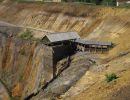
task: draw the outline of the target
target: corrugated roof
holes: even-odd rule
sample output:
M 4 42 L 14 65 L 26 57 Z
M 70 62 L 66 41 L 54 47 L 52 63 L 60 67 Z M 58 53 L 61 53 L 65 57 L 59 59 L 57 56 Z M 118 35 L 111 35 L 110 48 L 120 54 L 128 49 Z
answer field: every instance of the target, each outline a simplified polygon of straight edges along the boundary
M 62 41 L 75 39 L 79 39 L 81 37 L 75 32 L 59 32 L 61 33 L 57 33 L 47 34 L 46 36 L 49 40 L 51 42 L 55 42 Z
M 104 42 L 98 41 L 86 40 L 80 39 L 76 39 L 74 42 L 83 44 L 88 45 L 98 45 L 111 46 L 112 44 L 112 42 Z

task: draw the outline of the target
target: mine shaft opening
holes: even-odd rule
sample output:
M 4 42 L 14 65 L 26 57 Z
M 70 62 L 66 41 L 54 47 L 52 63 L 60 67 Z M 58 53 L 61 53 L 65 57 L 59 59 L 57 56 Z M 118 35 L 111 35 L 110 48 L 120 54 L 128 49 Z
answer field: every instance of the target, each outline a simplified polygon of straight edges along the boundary
M 62 42 L 57 42 L 45 44 L 47 46 L 53 49 L 54 59 L 55 57 L 54 61 L 57 61 L 72 55 L 76 53 L 76 45 L 70 41 L 60 41 Z

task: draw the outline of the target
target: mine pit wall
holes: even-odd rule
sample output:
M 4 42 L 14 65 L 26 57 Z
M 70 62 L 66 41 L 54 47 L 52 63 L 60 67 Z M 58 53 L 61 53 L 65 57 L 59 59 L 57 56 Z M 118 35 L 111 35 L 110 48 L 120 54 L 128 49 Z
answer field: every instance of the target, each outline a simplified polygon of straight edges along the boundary
M 44 80 L 45 79 L 48 83 L 53 77 L 53 67 L 54 63 L 53 58 L 54 60 L 53 53 L 53 49 L 51 47 L 44 45 L 43 46 L 44 50 L 43 57 L 43 65 L 45 70 L 43 70 L 44 75 L 43 73 Z
M 35 68 L 38 66 L 36 65 L 34 65 L 34 70 L 33 68 L 32 73 L 30 76 L 31 76 L 29 79 L 28 83 L 26 87 L 26 89 L 24 89 L 24 93 L 22 97 L 24 98 L 28 98 L 29 96 L 34 95 L 48 83 L 53 79 L 53 52 L 52 48 L 49 47 L 43 44 L 39 44 L 38 48 L 37 46 L 35 52 L 34 51 L 34 55 L 37 54 L 39 55 L 35 58 L 34 57 L 34 61 L 33 60 L 34 64 L 36 63 L 34 62 L 38 63 L 39 63 L 38 68 Z M 33 84 L 34 82 L 34 85 L 33 86 L 29 86 L 32 84 L 32 80 L 34 80 Z M 36 60 L 39 59 L 40 61 L 40 62 Z M 35 73 L 37 74 L 34 74 Z
M 15 38 L 8 38 L 4 36 L 2 35 L 4 34 L 0 34 L 0 78 L 4 83 L 6 87 L 14 98 L 18 98 L 18 100 L 21 96 L 23 98 L 33 93 L 36 93 L 38 90 L 39 89 L 45 85 L 53 78 L 53 63 L 52 48 L 46 47 L 45 45 L 36 43 L 36 42 L 28 40 L 23 40 Z M 46 65 L 47 63 L 47 67 Z
M 64 45 L 52 47 L 47 46 L 43 44 L 38 43 L 34 41 L 28 40 L 23 40 L 18 38 L 8 37 L 7 37 L 0 33 L 0 79 L 2 80 L 9 91 L 14 98 L 18 98 L 19 99 L 20 97 L 24 98 L 36 93 L 55 77 L 57 68 L 56 67 L 57 62 L 66 57 L 69 56 L 74 53 L 74 49 L 73 49 L 72 45 L 68 45 L 64 46 Z
M 56 66 L 58 61 L 62 60 L 62 59 L 72 55 L 73 53 L 74 55 L 75 50 L 74 46 L 70 44 L 71 45 L 63 45 L 53 46 L 53 47 L 42 44 L 43 53 L 42 54 L 42 66 L 38 68 L 40 69 L 38 71 L 37 69 L 37 74 L 36 78 L 35 76 L 33 77 L 37 79 L 36 80 L 35 82 L 36 82 L 34 87 L 33 89 L 29 88 L 31 83 L 28 83 L 28 85 L 26 91 L 23 93 L 27 93 L 22 97 L 27 98 L 31 95 L 33 94 L 34 96 L 40 89 L 44 89 L 44 86 L 46 86 L 48 82 L 49 84 L 51 81 L 52 80 L 59 74 L 61 69 L 65 69 L 63 68 L 57 68 L 57 66 Z M 43 79 L 44 81 L 42 82 L 41 80 Z M 29 93 L 28 90 L 31 90 Z M 67 67 L 69 66 L 64 66 Z M 59 71 L 56 70 L 58 69 Z M 31 82 L 33 81 L 28 81 Z

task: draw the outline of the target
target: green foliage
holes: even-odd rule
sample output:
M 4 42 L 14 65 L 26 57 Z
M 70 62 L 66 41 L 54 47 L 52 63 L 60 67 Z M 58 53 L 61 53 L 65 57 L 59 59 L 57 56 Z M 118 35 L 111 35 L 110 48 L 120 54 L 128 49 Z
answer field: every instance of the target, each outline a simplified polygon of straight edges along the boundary
M 129 9 L 130 8 L 130 4 L 125 4 L 127 3 L 124 4 L 119 6 L 119 8 L 128 8 Z
M 30 0 L 13 0 L 20 3 L 43 3 L 43 0 L 42 1 Z
M 25 39 L 29 39 L 33 38 L 33 36 L 30 30 L 27 30 L 21 34 L 20 37 L 20 38 Z
M 105 77 L 106 75 L 106 81 L 109 82 L 110 82 L 118 78 L 116 74 L 114 73 L 110 74 L 106 74 Z
M 114 6 L 116 6 L 116 0 L 102 0 L 101 5 Z
M 82 2 L 95 4 L 100 5 L 107 5 L 108 7 L 108 5 L 112 6 L 116 5 L 116 0 L 62 0 L 65 2 Z
M 63 0 L 61 1 L 68 2 L 81 2 L 92 3 L 96 2 L 96 0 Z
M 97 5 L 101 5 L 112 6 L 116 6 L 116 0 L 62 0 L 62 2 L 69 2 L 67 3 L 74 2 L 87 4 L 91 5 L 89 4 L 94 5 L 96 4 Z M 16 2 L 20 2 L 23 3 L 21 2 L 25 3 L 23 2 L 28 3 L 42 3 L 40 4 L 44 3 L 44 0 L 39 1 L 31 0 L 15 0 Z M 56 11 L 56 13 L 58 12 L 60 11 Z M 54 12 L 55 12 L 55 11 L 54 10 Z

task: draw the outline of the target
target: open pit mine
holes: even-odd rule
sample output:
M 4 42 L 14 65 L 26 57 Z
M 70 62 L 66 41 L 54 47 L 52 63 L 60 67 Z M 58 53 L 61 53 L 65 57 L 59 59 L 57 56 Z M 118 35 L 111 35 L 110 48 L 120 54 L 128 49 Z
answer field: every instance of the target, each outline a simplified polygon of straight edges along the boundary
M 46 2 L 34 1 L 36 2 L 22 2 L 18 0 L 0 0 L 0 100 L 130 100 L 130 32 L 130 11 L 129 7 L 110 7 L 100 6 L 83 3 L 63 3 L 59 0 L 58 3 Z

